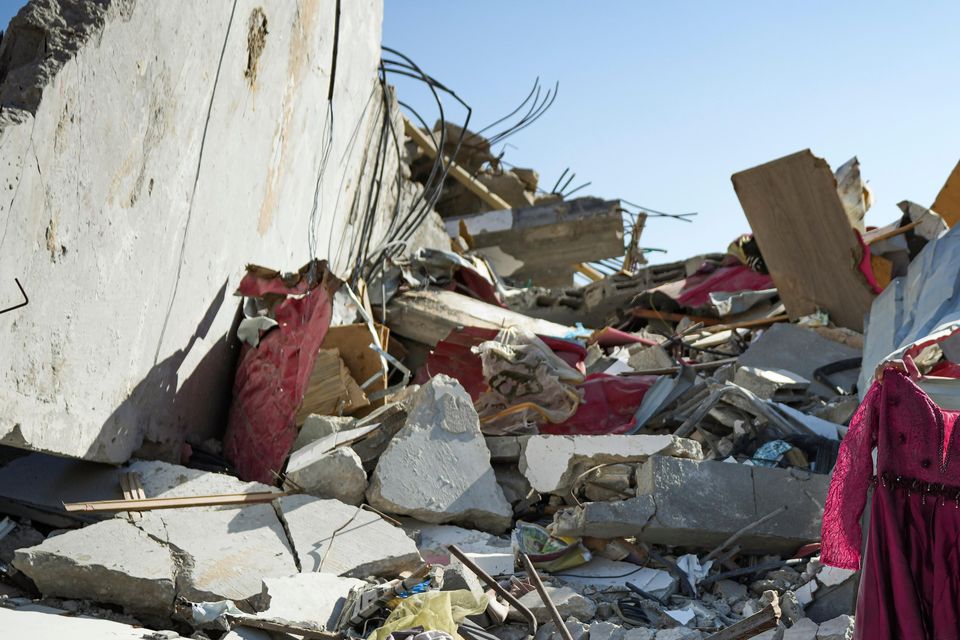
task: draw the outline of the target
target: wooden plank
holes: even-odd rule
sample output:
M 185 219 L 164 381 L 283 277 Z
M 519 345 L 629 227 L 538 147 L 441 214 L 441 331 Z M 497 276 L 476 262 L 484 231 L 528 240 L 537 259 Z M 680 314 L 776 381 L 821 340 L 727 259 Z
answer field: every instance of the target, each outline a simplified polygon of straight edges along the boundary
M 450 164 L 449 175 L 459 182 L 475 195 L 479 197 L 482 201 L 493 209 L 511 209 L 510 205 L 502 198 L 492 192 L 485 186 L 459 165 L 444 156 L 444 164 Z M 432 139 L 404 116 L 405 133 L 431 158 L 436 158 L 438 153 Z
M 950 228 L 960 219 L 960 162 L 958 162 L 939 193 L 931 208 L 935 212 L 941 216 Z
M 733 185 L 760 247 L 763 257 L 789 316 L 793 321 L 823 308 L 835 324 L 863 332 L 863 316 L 870 308 L 874 295 L 864 276 L 857 268 L 863 253 L 837 193 L 834 175 L 825 161 L 806 150 L 733 175 Z
M 237 494 L 222 494 L 169 498 L 130 499 L 67 503 L 62 504 L 67 512 L 102 512 L 134 510 L 138 511 L 205 506 L 256 504 L 270 501 L 290 494 L 286 492 L 253 492 Z
M 765 631 L 776 628 L 782 615 L 778 600 L 776 600 L 757 613 L 741 620 L 734 624 L 722 630 L 707 637 L 707 640 L 745 640 L 753 637 Z
M 325 350 L 336 349 L 353 379 L 358 385 L 362 385 L 373 376 L 383 372 L 375 381 L 363 390 L 367 396 L 387 388 L 388 382 L 388 373 L 381 368 L 381 359 L 379 354 L 369 347 L 374 340 L 366 323 L 330 326 L 321 348 Z M 376 324 L 375 327 L 379 334 L 380 342 L 384 350 L 389 350 L 389 330 L 385 325 Z M 382 398 L 352 412 L 361 417 L 384 403 Z
M 338 349 L 321 349 L 316 358 L 302 403 L 295 417 L 295 422 L 299 427 L 310 414 L 333 415 L 348 414 L 362 407 L 369 405 L 369 401 L 343 362 Z

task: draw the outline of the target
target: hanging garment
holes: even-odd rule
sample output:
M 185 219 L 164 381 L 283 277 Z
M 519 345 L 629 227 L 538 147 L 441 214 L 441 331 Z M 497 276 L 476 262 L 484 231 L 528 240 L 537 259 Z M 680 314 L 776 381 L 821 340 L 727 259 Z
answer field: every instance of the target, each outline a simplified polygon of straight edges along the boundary
M 953 427 L 960 412 L 943 410 L 903 373 L 887 369 L 882 384 L 873 384 L 851 421 L 849 431 L 842 442 L 826 502 L 822 530 L 821 562 L 830 566 L 862 570 L 854 638 L 866 640 L 960 640 L 960 461 L 953 449 L 956 431 Z M 866 553 L 861 567 L 861 517 L 870 485 L 873 489 Z M 877 448 L 877 473 L 875 476 L 872 449 Z

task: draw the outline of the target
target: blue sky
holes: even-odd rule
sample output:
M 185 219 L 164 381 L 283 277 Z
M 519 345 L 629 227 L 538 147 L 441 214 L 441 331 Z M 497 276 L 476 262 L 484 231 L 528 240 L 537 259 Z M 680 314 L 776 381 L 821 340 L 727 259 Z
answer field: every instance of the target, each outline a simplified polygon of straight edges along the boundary
M 560 81 L 559 98 L 541 120 L 509 140 L 505 160 L 537 169 L 548 189 L 567 166 L 578 174 L 574 182 L 593 181 L 581 194 L 623 198 L 660 210 L 701 213 L 693 224 L 651 219 L 641 244 L 670 251 L 657 262 L 725 248 L 730 239 L 749 229 L 729 180 L 732 173 L 807 147 L 836 166 L 856 154 L 876 199 L 867 222 L 880 225 L 899 216 L 894 204 L 905 198 L 929 205 L 960 155 L 960 40 L 956 36 L 960 4 L 929 0 L 922 3 L 805 1 L 576 2 L 569 0 L 459 0 L 385 0 L 384 44 L 399 49 L 473 106 L 475 122 L 485 124 L 510 111 L 525 96 L 537 75 L 547 86 Z M 396 79 L 401 99 L 430 114 L 427 94 L 416 83 Z M 0 0 L 0 24 L 5 24 L 23 2 Z

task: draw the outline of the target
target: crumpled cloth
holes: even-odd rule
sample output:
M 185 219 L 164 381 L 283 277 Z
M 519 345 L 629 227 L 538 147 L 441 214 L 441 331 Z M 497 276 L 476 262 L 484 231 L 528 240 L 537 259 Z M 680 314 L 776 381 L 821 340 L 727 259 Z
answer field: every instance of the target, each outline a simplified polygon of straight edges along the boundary
M 485 594 L 478 597 L 466 589 L 452 591 L 433 591 L 414 595 L 401 601 L 388 617 L 384 624 L 370 636 L 368 640 L 385 640 L 395 632 L 420 627 L 429 632 L 441 631 L 456 639 L 460 639 L 457 630 L 458 626 L 466 617 L 483 613 L 488 606 L 488 598 Z M 434 636 L 423 640 L 440 640 Z
M 483 433 L 493 435 L 536 433 L 539 423 L 561 423 L 572 417 L 580 405 L 582 397 L 576 386 L 584 381 L 584 374 L 571 366 L 553 352 L 542 340 L 529 330 L 517 327 L 510 327 L 499 332 L 494 340 L 485 341 L 472 350 L 481 357 L 483 376 L 489 388 L 478 397 L 475 405 L 479 415 Z

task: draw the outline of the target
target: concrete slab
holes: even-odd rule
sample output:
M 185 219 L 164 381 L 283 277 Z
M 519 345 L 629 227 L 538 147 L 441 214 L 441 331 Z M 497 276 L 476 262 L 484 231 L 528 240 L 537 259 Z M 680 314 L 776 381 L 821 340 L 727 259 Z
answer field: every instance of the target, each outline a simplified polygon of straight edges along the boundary
M 600 464 L 646 461 L 652 454 L 669 455 L 700 460 L 704 456 L 699 442 L 670 435 L 604 435 L 582 436 L 538 435 L 529 437 L 520 460 L 520 468 L 534 489 L 542 493 L 564 494 L 569 492 L 572 484 L 582 473 Z
M 591 599 L 586 597 L 569 587 L 555 587 L 546 585 L 546 590 L 561 616 L 565 619 L 572 616 L 580 620 L 589 620 L 593 618 L 596 612 L 597 605 Z M 534 590 L 522 596 L 519 601 L 529 609 L 540 623 L 545 623 L 552 620 L 549 612 L 538 592 Z M 522 620 L 521 614 L 512 607 L 508 617 L 513 620 Z
M 569 570 L 552 574 L 557 579 L 581 592 L 587 590 L 624 589 L 627 581 L 647 592 L 664 599 L 676 592 L 677 580 L 665 571 L 643 567 L 639 567 L 635 564 L 596 557 L 585 564 Z
M 490 461 L 490 455 L 480 430 L 479 419 L 470 397 L 459 382 L 445 375 L 438 375 L 422 386 L 415 397 L 413 406 L 404 426 L 392 440 L 380 458 L 370 480 L 367 497 L 370 504 L 381 511 L 411 516 L 426 522 L 467 525 L 497 533 L 505 531 L 511 524 L 513 512 L 497 482 Z
M 423 523 L 405 518 L 402 522 L 405 529 L 413 537 L 418 540 L 417 547 L 426 563 L 447 565 L 451 563 L 452 557 L 447 549 L 448 545 L 455 545 L 463 551 L 469 553 L 512 553 L 512 545 L 510 539 L 496 536 L 485 532 L 452 525 L 439 525 Z
M 326 573 L 302 573 L 280 578 L 267 578 L 263 580 L 263 589 L 259 605 L 265 609 L 258 616 L 266 619 L 287 621 L 300 627 L 321 630 L 333 629 L 348 595 L 351 589 L 364 586 L 366 582 L 353 578 L 341 577 Z
M 226 599 L 241 601 L 253 599 L 261 593 L 263 577 L 284 577 L 297 571 L 296 563 L 283 528 L 271 504 L 259 504 L 240 507 L 191 508 L 144 512 L 135 524 L 155 538 L 168 544 L 181 559 L 183 565 L 177 587 L 181 595 L 192 601 L 212 601 Z
M 415 569 L 423 562 L 413 540 L 406 536 L 403 530 L 390 524 L 375 513 L 331 499 L 327 500 L 305 495 L 296 495 L 280 498 L 279 506 L 297 553 L 303 572 L 320 572 L 357 578 L 372 576 L 394 579 L 402 571 Z
M 144 627 L 136 627 L 112 621 L 84 617 L 54 615 L 47 613 L 13 610 L 0 607 L 0 627 L 4 632 L 4 637 L 15 638 L 48 639 L 68 638 L 72 640 L 144 640 L 145 632 Z M 173 632 L 163 636 L 165 640 L 189 640 Z
M 51 537 L 38 545 L 16 551 L 13 565 L 32 580 L 45 596 L 83 599 L 119 605 L 132 614 L 145 614 L 166 617 L 172 614 L 175 594 L 176 566 L 168 549 L 126 520 L 113 519 Z

